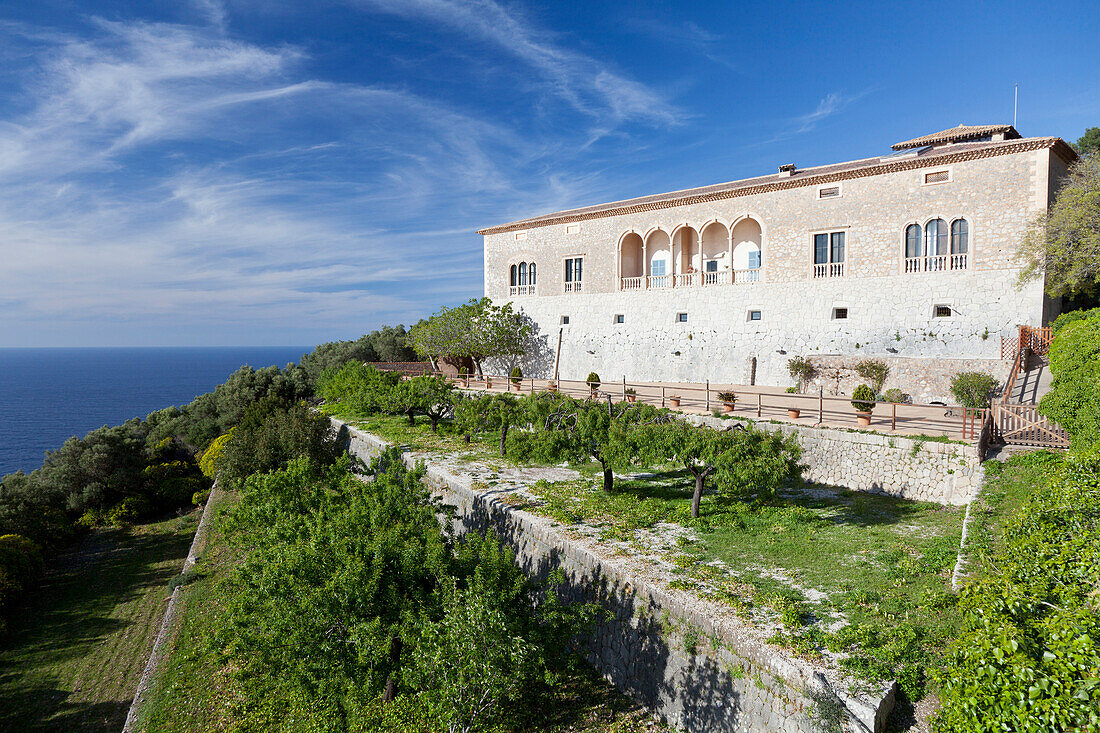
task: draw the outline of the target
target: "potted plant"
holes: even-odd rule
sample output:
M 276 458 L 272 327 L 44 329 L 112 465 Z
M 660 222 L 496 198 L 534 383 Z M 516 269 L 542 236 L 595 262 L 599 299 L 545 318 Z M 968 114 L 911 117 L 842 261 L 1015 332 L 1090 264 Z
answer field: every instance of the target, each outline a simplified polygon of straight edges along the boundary
M 598 390 L 601 384 L 600 376 L 594 372 L 590 372 L 586 380 L 590 390 L 591 397 L 596 398 L 598 395 Z
M 734 412 L 736 400 L 736 394 L 732 390 L 718 393 L 718 398 L 723 404 L 724 412 L 729 413 Z
M 557 393 L 558 389 L 556 382 L 550 381 L 547 385 L 547 391 L 551 393 Z
M 872 413 L 874 406 L 875 395 L 871 387 L 865 384 L 861 384 L 854 390 L 851 403 L 857 412 L 857 420 L 859 425 L 865 427 L 870 425 Z
M 521 391 L 521 381 L 523 377 L 522 371 L 519 366 L 515 366 L 511 372 L 510 378 L 514 391 L 518 392 Z
M 624 392 L 627 402 L 632 403 L 636 402 L 636 390 L 632 388 L 626 388 Z
M 676 408 L 680 407 L 680 403 L 681 399 L 679 396 L 669 396 L 671 407 Z

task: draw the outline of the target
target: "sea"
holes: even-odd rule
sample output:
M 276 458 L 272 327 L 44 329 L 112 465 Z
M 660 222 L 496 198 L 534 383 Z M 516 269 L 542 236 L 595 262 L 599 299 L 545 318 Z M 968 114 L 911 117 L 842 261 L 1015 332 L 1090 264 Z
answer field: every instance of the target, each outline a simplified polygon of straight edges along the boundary
M 258 368 L 298 361 L 314 347 L 281 347 L 78 348 L 0 348 L 0 476 L 20 470 L 28 472 L 40 466 L 47 450 L 57 449 L 68 437 L 81 436 L 98 427 L 120 424 L 133 417 L 143 417 L 161 408 L 189 403 L 195 396 L 212 390 L 243 364 Z

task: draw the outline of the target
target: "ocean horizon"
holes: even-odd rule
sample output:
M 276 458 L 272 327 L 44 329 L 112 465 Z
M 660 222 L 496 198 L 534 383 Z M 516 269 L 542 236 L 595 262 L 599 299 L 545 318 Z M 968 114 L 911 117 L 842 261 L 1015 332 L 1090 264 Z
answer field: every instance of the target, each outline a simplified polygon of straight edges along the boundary
M 21 470 L 28 472 L 40 466 L 47 450 L 57 449 L 69 438 L 106 425 L 116 425 L 167 407 L 187 404 L 200 394 L 211 391 L 243 364 L 256 368 L 298 362 L 313 346 L 251 347 L 23 347 L 0 348 L 0 476 Z

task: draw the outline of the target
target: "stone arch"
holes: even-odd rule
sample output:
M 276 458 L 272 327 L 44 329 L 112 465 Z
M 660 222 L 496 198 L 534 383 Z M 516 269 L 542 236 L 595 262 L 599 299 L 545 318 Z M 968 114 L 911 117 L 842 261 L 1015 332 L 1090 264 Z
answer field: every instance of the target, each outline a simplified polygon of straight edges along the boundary
M 730 269 L 730 251 L 729 228 L 722 222 L 716 219 L 703 225 L 701 232 L 701 249 L 704 271 L 725 270 Z
M 668 233 L 658 227 L 650 230 L 645 239 L 646 264 L 646 275 L 654 275 L 655 264 L 658 270 L 663 270 L 663 274 L 672 275 L 672 241 Z
M 692 225 L 684 223 L 674 229 L 671 236 L 673 257 L 675 264 L 675 271 L 682 274 L 700 270 L 701 262 L 699 247 L 699 233 Z
M 745 216 L 735 222 L 732 232 L 732 265 L 735 270 L 759 270 L 762 266 L 762 255 L 763 229 L 759 221 L 751 216 Z
M 645 276 L 645 263 L 643 239 L 637 232 L 632 230 L 620 236 L 619 245 L 619 265 L 621 278 L 631 278 Z

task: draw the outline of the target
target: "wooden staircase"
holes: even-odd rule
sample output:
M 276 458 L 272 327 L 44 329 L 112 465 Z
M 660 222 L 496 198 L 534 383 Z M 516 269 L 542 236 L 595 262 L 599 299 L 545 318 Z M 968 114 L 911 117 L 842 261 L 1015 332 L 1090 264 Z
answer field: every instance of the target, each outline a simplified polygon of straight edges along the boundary
M 1069 437 L 1065 430 L 1038 412 L 1038 404 L 1043 394 L 1049 391 L 1052 382 L 1047 355 L 1052 337 L 1051 329 L 1021 326 L 1017 337 L 1002 340 L 1002 358 L 1013 358 L 1013 365 L 1001 396 L 993 400 L 990 411 L 992 435 L 1007 444 L 1051 448 L 1069 448 Z

